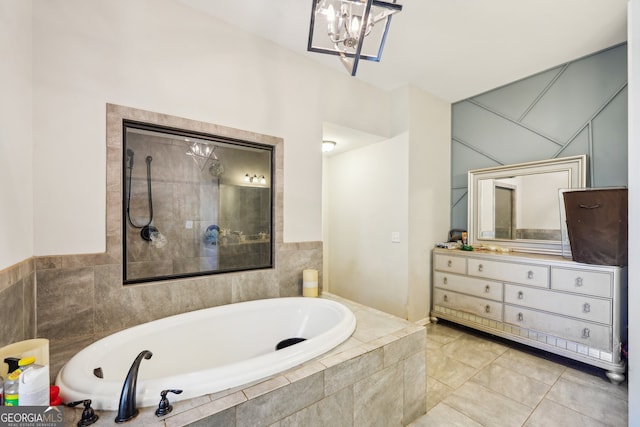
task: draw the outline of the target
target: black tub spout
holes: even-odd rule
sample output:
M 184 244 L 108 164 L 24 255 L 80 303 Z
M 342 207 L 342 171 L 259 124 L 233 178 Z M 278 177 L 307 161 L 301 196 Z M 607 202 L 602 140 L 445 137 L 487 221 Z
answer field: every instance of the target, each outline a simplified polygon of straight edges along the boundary
M 115 419 L 115 423 L 122 423 L 130 420 L 136 417 L 138 413 L 138 409 L 136 407 L 136 393 L 138 370 L 143 359 L 150 359 L 152 356 L 152 352 L 148 350 L 141 351 L 132 364 L 125 380 L 120 397 L 118 413 Z

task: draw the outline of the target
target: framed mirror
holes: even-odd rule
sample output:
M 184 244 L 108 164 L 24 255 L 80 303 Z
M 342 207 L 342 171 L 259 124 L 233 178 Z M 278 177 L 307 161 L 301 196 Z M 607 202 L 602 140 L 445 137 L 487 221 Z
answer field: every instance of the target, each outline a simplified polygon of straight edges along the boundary
M 559 202 L 559 193 L 560 189 L 585 188 L 587 179 L 586 162 L 586 154 L 569 157 L 473 170 L 468 172 L 468 227 L 469 245 L 499 246 L 522 252 L 557 254 L 562 254 L 561 212 Z

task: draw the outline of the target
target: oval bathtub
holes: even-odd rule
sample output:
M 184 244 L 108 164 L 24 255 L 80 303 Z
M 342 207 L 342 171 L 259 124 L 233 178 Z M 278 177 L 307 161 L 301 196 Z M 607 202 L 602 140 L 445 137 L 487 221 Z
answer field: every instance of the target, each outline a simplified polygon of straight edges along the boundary
M 93 343 L 76 354 L 59 372 L 56 381 L 64 403 L 91 398 L 94 409 L 117 410 L 124 380 L 133 361 L 142 350 L 150 350 L 153 354 L 152 359 L 142 361 L 138 374 L 137 391 L 137 407 L 157 405 L 160 399 L 160 391 L 167 389 L 183 389 L 183 394 L 170 396 L 172 401 L 182 400 L 217 392 L 252 382 L 291 368 L 326 352 L 344 341 L 353 333 L 356 323 L 354 314 L 344 305 L 328 299 L 293 297 L 258 300 L 215 307 L 172 316 L 136 326 L 116 333 Z M 276 345 L 284 339 L 295 338 L 307 338 L 303 342 L 275 351 Z M 101 367 L 102 378 L 98 378 L 93 372 Z

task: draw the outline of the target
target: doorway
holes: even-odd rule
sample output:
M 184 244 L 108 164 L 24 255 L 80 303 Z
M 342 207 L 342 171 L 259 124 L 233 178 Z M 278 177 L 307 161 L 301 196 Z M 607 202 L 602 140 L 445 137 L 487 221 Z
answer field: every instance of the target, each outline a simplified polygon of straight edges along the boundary
M 515 188 L 497 185 L 494 187 L 495 207 L 494 226 L 495 234 L 495 238 L 500 239 L 506 239 L 510 240 L 515 238 L 516 223 L 515 210 Z

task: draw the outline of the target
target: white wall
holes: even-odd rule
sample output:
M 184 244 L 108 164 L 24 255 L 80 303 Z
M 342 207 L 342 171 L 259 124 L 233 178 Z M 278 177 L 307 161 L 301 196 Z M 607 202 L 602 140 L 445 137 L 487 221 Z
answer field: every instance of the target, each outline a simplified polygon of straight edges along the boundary
M 410 136 L 409 153 L 409 273 L 407 318 L 413 321 L 426 318 L 430 309 L 431 259 L 431 251 L 437 242 L 445 241 L 450 227 L 450 191 L 444 191 L 451 188 L 450 178 L 451 146 L 451 104 L 415 87 L 409 87 L 409 132 Z
M 408 135 L 404 133 L 388 140 L 327 158 L 326 162 L 327 204 L 326 208 L 328 232 L 328 245 L 329 285 L 331 292 L 401 317 L 406 317 L 407 288 L 408 224 L 408 162 L 409 144 Z M 400 243 L 391 243 L 391 231 L 400 232 Z
M 32 5 L 30 0 L 20 1 L 0 1 L 0 62 L 0 133 L 0 269 L 13 265 L 32 256 L 34 236 L 33 231 L 33 174 L 32 111 L 31 16 Z
M 478 200 L 482 200 L 482 203 L 479 203 L 478 211 L 478 232 L 479 236 L 484 237 L 495 238 L 494 199 L 495 197 L 494 191 L 495 179 L 482 179 L 477 183 Z M 500 182 L 507 182 L 512 185 L 512 180 L 508 179 L 509 180 L 500 180 Z
M 640 372 L 638 367 L 640 363 L 640 344 L 637 331 L 640 331 L 640 312 L 636 309 L 640 304 L 640 261 L 640 211 L 640 147 L 640 0 L 630 0 L 628 12 L 628 56 L 629 98 L 628 121 L 629 128 L 628 159 L 629 205 L 629 303 L 629 332 L 630 341 L 629 346 L 629 426 L 640 425 Z
M 431 251 L 435 243 L 446 238 L 449 225 L 449 192 L 444 190 L 450 187 L 450 104 L 414 87 L 406 86 L 392 92 L 391 128 L 395 138 L 346 153 L 329 157 L 325 160 L 325 228 L 325 280 L 332 292 L 410 320 L 419 320 L 427 317 L 430 307 Z M 400 243 L 391 243 L 391 234 L 394 230 L 400 232 Z
M 107 102 L 283 137 L 285 142 L 284 207 L 284 241 L 321 241 L 321 155 L 322 121 L 327 120 L 339 123 L 345 116 L 354 126 L 384 135 L 388 134 L 388 95 L 342 72 L 327 69 L 304 57 L 283 49 L 171 0 L 121 0 L 94 2 L 79 0 L 49 0 L 33 2 L 33 57 L 34 89 L 33 100 L 35 255 L 87 253 L 105 250 L 105 106 Z M 363 106 L 359 99 L 368 99 L 362 114 L 351 114 Z
M 550 200 L 557 201 L 559 198 L 558 189 L 567 188 L 569 187 L 570 178 L 568 173 L 559 172 L 552 174 L 532 174 L 520 178 L 520 194 L 526 194 L 527 198 L 517 198 L 517 208 L 516 213 L 518 217 L 517 222 L 518 228 L 531 229 L 542 229 L 551 230 L 558 229 L 559 213 L 557 209 L 549 210 L 549 204 L 542 202 Z M 531 193 L 534 197 L 528 197 Z

